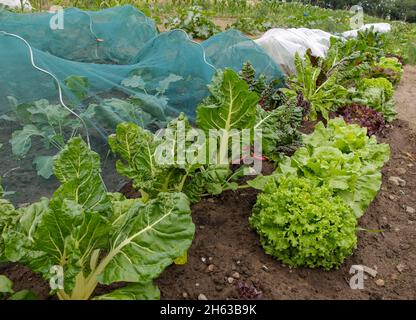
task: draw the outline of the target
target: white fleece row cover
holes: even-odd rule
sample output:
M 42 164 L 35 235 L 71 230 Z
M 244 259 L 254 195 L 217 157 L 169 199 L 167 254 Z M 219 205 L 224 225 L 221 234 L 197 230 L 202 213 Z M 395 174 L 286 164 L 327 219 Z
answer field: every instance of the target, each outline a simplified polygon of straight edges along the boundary
M 254 40 L 274 61 L 280 65 L 287 74 L 295 73 L 294 57 L 297 52 L 302 56 L 304 56 L 308 48 L 310 48 L 314 56 L 324 57 L 329 47 L 330 39 L 333 35 L 318 29 L 298 28 L 285 29 L 281 28 L 269 29 L 261 38 Z
M 323 57 L 325 56 L 330 44 L 330 38 L 336 36 L 332 34 L 318 29 L 298 28 L 285 29 L 281 28 L 275 28 L 269 30 L 260 38 L 255 41 L 275 62 L 279 64 L 286 74 L 291 74 L 295 73 L 295 67 L 294 62 L 295 54 L 298 53 L 302 56 L 304 56 L 307 50 L 311 49 L 313 55 L 319 57 Z M 342 38 L 357 37 L 358 31 L 372 29 L 377 32 L 384 33 L 388 32 L 392 29 L 389 23 L 379 23 L 375 24 L 367 24 L 357 30 L 353 30 L 342 33 Z
M 21 1 L 19 0 L 0 0 L 0 6 L 2 5 L 6 6 L 10 8 L 20 9 L 21 7 Z M 24 3 L 24 7 L 26 10 L 30 10 L 33 8 L 28 0 L 24 0 L 23 2 Z
M 359 31 L 364 31 L 368 30 L 373 29 L 374 32 L 385 33 L 390 32 L 391 30 L 391 25 L 388 23 L 376 23 L 372 24 L 367 24 L 358 29 L 354 30 L 347 31 L 341 34 L 345 38 L 356 38 L 358 34 Z

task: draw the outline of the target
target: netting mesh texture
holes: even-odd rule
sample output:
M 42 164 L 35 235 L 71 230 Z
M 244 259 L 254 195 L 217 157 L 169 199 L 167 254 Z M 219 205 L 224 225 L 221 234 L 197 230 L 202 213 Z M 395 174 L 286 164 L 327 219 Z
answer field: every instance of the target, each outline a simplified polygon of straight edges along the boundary
M 284 78 L 279 68 L 256 43 L 235 30 L 228 30 L 200 43 L 193 42 L 184 31 L 180 30 L 158 33 L 153 22 L 133 6 L 122 6 L 95 12 L 83 11 L 73 8 L 63 11 L 64 29 L 52 29 L 50 23 L 55 15 L 51 13 L 19 14 L 0 10 L 0 152 L 2 161 L 0 168 L 6 190 L 20 192 L 10 196 L 17 202 L 28 201 L 46 192 L 27 192 L 31 185 L 42 184 L 46 189 L 55 187 L 55 180 L 51 178 L 52 158 L 70 137 L 79 134 L 90 139 L 92 148 L 101 153 L 104 158 L 108 155 L 106 139 L 120 121 L 133 121 L 151 130 L 163 127 L 168 120 L 184 111 L 193 121 L 196 106 L 208 93 L 207 87 L 217 69 L 229 67 L 238 72 L 245 61 L 250 61 L 259 74 L 264 73 L 268 79 Z

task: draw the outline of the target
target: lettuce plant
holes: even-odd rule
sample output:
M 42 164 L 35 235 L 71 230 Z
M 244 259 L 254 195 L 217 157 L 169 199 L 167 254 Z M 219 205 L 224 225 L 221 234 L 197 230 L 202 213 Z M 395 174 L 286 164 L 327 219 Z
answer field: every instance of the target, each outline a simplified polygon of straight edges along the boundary
M 358 87 L 363 91 L 370 90 L 373 88 L 377 88 L 384 91 L 385 96 L 387 100 L 390 100 L 393 96 L 394 92 L 394 88 L 391 82 L 388 80 L 384 78 L 371 78 L 367 79 L 363 79 L 358 83 Z
M 372 78 L 368 79 L 363 79 L 358 82 L 357 88 L 350 90 L 350 99 L 353 104 L 358 104 L 365 105 L 383 114 L 384 117 L 387 122 L 390 122 L 394 120 L 397 114 L 394 109 L 395 105 L 395 101 L 393 97 L 394 92 L 394 88 L 392 84 L 387 79 L 383 78 Z
M 332 191 L 326 186 L 318 186 L 315 180 L 293 176 L 287 177 L 283 176 L 278 179 L 273 179 L 268 182 L 263 192 L 259 195 L 250 220 L 250 226 L 259 233 L 262 245 L 266 252 L 284 263 L 294 267 L 304 266 L 313 268 L 321 267 L 327 270 L 337 267 L 351 254 L 357 243 L 356 230 L 357 221 L 352 210 L 341 197 L 333 195 Z
M 188 249 L 192 242 L 194 231 L 188 199 L 183 193 L 162 193 L 145 204 L 141 199 L 127 200 L 120 194 L 107 192 L 100 175 L 100 160 L 98 154 L 90 150 L 81 138 L 73 138 L 54 160 L 54 174 L 62 184 L 50 199 L 43 198 L 38 202 L 16 210 L 8 201 L 2 199 L 0 203 L 2 210 L 0 229 L 0 259 L 24 264 L 50 281 L 52 291 L 61 299 L 82 300 L 92 297 L 96 288 L 99 283 L 108 285 L 118 282 L 127 282 L 127 286 L 114 291 L 100 298 L 103 299 L 156 299 L 160 296 L 158 289 L 152 282 L 163 270 Z
M 375 78 L 381 77 L 385 78 L 390 81 L 393 85 L 397 85 L 400 81 L 403 74 L 403 67 L 397 58 L 393 57 L 382 57 L 378 63 L 376 63 L 371 72 L 371 76 Z
M 385 126 L 385 122 L 383 114 L 372 109 L 366 106 L 357 104 L 350 105 L 344 106 L 337 110 L 337 114 L 343 118 L 347 123 L 354 123 L 359 125 L 362 127 L 367 129 L 367 133 L 369 136 L 382 134 L 381 133 Z
M 269 177 L 260 176 L 249 183 L 253 187 L 264 190 L 267 181 L 278 176 L 294 175 L 316 181 L 317 185 L 323 185 L 329 188 L 336 195 L 340 196 L 353 210 L 357 217 L 361 217 L 375 197 L 381 186 L 381 169 L 389 158 L 390 150 L 388 144 L 378 144 L 375 137 L 368 138 L 366 130 L 354 124 L 348 125 L 344 120 L 337 118 L 329 121 L 327 127 L 319 122 L 313 134 L 303 136 L 304 147 L 299 148 L 292 157 L 283 157 L 279 163 L 277 170 Z

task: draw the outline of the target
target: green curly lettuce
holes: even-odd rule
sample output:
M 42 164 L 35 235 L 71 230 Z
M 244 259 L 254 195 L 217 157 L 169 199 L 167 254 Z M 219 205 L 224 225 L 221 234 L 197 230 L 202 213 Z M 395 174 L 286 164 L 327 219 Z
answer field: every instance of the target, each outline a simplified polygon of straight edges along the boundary
M 400 81 L 404 72 L 403 67 L 400 61 L 395 57 L 382 57 L 379 62 L 374 65 L 371 71 L 371 77 L 376 78 L 381 77 L 385 78 L 390 81 L 393 85 L 397 85 Z
M 384 78 L 372 78 L 368 79 L 362 79 L 359 84 L 359 87 L 363 90 L 365 90 L 373 88 L 378 88 L 383 90 L 388 100 L 392 98 L 394 94 L 394 88 L 392 83 L 388 80 Z
M 298 149 L 292 157 L 283 157 L 279 166 L 272 176 L 266 177 L 261 176 L 248 183 L 254 187 L 263 190 L 269 180 L 282 175 L 287 176 L 293 175 L 314 180 L 319 185 L 327 186 L 336 195 L 340 196 L 353 210 L 357 217 L 361 217 L 377 194 L 381 186 L 381 168 L 389 160 L 390 150 L 388 144 L 378 144 L 376 138 L 367 136 L 366 130 L 355 124 L 349 125 L 341 119 L 337 118 L 329 121 L 326 128 L 321 122 L 316 127 L 314 133 L 304 136 L 303 141 L 305 146 Z
M 266 252 L 289 266 L 298 267 L 302 266 L 314 268 L 321 267 L 327 270 L 338 267 L 346 258 L 351 255 L 357 243 L 356 230 L 357 221 L 351 209 L 341 197 L 333 196 L 332 191 L 327 186 L 318 186 L 314 180 L 292 176 L 293 177 L 283 177 L 269 181 L 263 193 L 259 195 L 250 220 L 250 226 L 259 233 L 262 245 Z
M 394 109 L 395 105 L 394 94 L 394 88 L 392 83 L 388 80 L 382 77 L 378 78 L 363 79 L 358 82 L 356 90 L 350 91 L 352 102 L 368 106 L 373 109 L 377 111 L 382 113 L 386 121 L 389 122 L 393 121 L 397 114 Z

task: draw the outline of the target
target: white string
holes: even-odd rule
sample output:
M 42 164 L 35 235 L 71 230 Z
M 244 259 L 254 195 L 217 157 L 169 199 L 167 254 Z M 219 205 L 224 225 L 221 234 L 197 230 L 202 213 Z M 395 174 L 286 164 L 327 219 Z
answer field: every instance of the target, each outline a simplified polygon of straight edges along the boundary
M 34 57 L 32 48 L 28 42 L 23 38 L 18 35 L 10 33 L 4 31 L 0 31 L 0 34 L 5 34 L 3 35 L 8 36 L 16 38 L 24 42 L 28 48 L 29 50 L 30 58 L 32 66 L 37 70 L 50 76 L 54 79 L 57 85 L 60 104 L 69 112 L 79 119 L 84 127 L 86 132 L 86 136 L 88 147 L 91 148 L 90 139 L 87 126 L 83 118 L 78 115 L 78 114 L 68 107 L 66 105 L 63 100 L 62 88 L 58 79 L 55 75 L 48 71 L 37 66 L 34 61 Z

